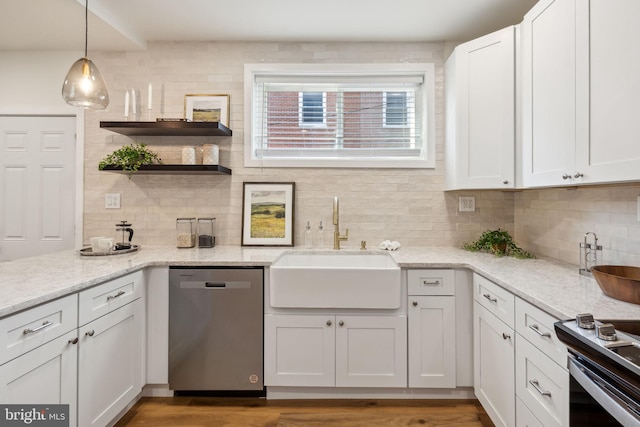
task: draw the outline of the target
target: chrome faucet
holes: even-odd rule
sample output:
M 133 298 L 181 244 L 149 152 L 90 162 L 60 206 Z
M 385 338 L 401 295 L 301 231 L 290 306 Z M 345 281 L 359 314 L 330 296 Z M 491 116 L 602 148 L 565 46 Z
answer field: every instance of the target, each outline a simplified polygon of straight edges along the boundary
M 340 250 L 340 241 L 344 241 L 348 240 L 348 235 L 349 233 L 347 228 L 344 236 L 340 235 L 339 222 L 339 200 L 337 196 L 333 199 L 333 225 L 335 226 L 334 237 L 334 245 L 333 250 Z

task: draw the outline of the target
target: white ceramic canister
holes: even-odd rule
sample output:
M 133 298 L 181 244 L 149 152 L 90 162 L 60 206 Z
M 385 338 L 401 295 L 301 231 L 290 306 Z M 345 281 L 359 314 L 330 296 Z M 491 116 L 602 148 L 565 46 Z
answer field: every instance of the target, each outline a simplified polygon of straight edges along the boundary
M 195 165 L 196 163 L 196 150 L 194 146 L 188 146 L 182 148 L 182 164 L 187 165 Z
M 212 144 L 204 144 L 202 148 L 202 164 L 207 165 L 219 165 L 219 149 L 218 145 Z

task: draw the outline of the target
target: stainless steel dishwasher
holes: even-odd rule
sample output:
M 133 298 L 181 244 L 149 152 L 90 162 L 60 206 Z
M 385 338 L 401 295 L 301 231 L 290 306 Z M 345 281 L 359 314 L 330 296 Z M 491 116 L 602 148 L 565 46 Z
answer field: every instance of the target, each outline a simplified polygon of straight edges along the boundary
M 169 267 L 169 386 L 177 394 L 204 392 L 222 395 L 243 395 L 264 396 L 263 369 L 263 291 L 264 271 L 262 267 Z

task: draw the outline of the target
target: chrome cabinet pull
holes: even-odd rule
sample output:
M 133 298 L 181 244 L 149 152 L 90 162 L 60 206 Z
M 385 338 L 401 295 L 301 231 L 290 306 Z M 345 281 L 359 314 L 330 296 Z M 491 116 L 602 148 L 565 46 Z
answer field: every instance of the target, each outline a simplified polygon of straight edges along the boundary
M 71 338 L 68 342 L 71 344 L 75 344 L 74 345 L 78 343 L 78 338 L 76 337 L 72 339 Z
M 125 292 L 121 290 L 115 295 L 110 295 L 107 297 L 107 301 L 117 298 L 125 294 Z
M 339 326 L 344 326 L 344 323 L 341 319 L 339 322 Z
M 423 285 L 428 286 L 438 286 L 440 285 L 440 281 L 438 280 L 433 281 L 423 280 Z
M 93 336 L 95 332 L 94 330 L 89 330 L 91 331 L 87 331 L 85 334 L 85 336 L 93 337 L 91 336 Z
M 504 333 L 502 333 L 502 336 L 504 340 L 510 339 L 512 337 L 508 334 Z
M 536 324 L 529 325 L 530 330 L 531 329 L 539 335 L 539 336 L 549 338 L 551 337 L 551 334 L 548 332 L 543 332 L 539 330 L 539 326 Z
M 571 177 L 571 175 L 565 173 L 565 174 L 562 175 L 562 179 L 565 180 L 570 179 Z
M 331 326 L 332 325 L 332 321 L 331 320 L 327 320 L 326 324 L 327 326 Z
M 536 391 L 542 395 L 545 396 L 551 397 L 551 392 L 543 390 L 540 386 L 538 380 L 532 379 L 534 380 L 529 380 L 529 382 Z
M 574 178 L 582 178 L 584 176 L 583 173 L 579 172 L 577 172 L 574 174 Z
M 505 185 L 509 183 L 509 181 L 508 180 L 504 180 L 503 183 L 504 185 L 505 183 Z
M 484 299 L 485 298 L 491 302 L 497 302 L 497 299 L 495 298 L 493 298 L 489 295 L 491 294 L 483 294 Z
M 417 301 L 413 301 L 412 304 L 415 308 L 416 307 L 418 306 L 418 302 Z
M 48 321 L 44 321 L 41 326 L 38 327 L 33 329 L 29 328 L 23 330 L 23 334 L 26 335 L 31 334 L 29 333 L 34 333 L 43 329 L 49 326 L 50 326 L 54 324 L 52 322 L 47 320 Z

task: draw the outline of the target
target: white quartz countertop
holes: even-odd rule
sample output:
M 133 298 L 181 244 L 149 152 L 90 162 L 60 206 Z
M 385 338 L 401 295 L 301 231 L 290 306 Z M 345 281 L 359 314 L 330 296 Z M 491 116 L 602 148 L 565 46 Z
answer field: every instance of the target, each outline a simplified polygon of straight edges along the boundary
M 13 261 L 0 262 L 0 318 L 5 316 L 95 285 L 145 267 L 178 265 L 185 266 L 219 265 L 224 266 L 268 266 L 281 254 L 286 251 L 307 249 L 289 248 L 259 248 L 223 246 L 207 249 L 180 249 L 171 247 L 145 246 L 136 252 L 110 256 L 80 256 L 77 251 L 66 251 Z M 561 319 L 573 317 L 578 313 L 589 312 L 599 319 L 640 319 L 640 305 L 626 303 L 605 296 L 593 279 L 579 275 L 576 266 L 542 259 L 522 260 L 511 258 L 498 258 L 488 254 L 471 253 L 457 248 L 437 247 L 403 247 L 396 251 L 389 252 L 402 268 L 467 268 L 484 276 L 554 316 Z

